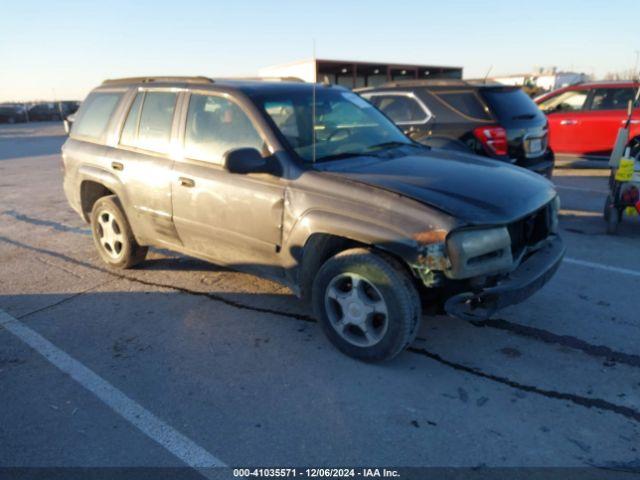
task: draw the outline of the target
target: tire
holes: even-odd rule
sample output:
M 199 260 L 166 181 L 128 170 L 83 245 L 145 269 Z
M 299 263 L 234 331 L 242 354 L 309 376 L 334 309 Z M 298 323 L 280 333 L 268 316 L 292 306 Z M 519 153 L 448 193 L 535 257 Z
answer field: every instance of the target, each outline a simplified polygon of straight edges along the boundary
M 630 152 L 630 157 L 636 159 L 636 160 L 640 158 L 640 139 L 636 138 L 629 144 Z
M 111 267 L 121 269 L 127 269 L 143 261 L 149 248 L 140 246 L 136 241 L 119 201 L 115 195 L 98 198 L 94 205 L 90 216 L 92 233 L 95 245 L 102 260 Z
M 314 279 L 312 290 L 312 302 L 315 314 L 320 321 L 324 332 L 331 342 L 342 352 L 351 357 L 366 361 L 382 361 L 392 359 L 413 342 L 417 333 L 421 314 L 420 298 L 411 277 L 402 264 L 386 254 L 375 253 L 363 247 L 340 252 L 325 262 Z
M 615 205 L 610 194 L 606 199 L 604 207 L 604 219 L 607 225 L 606 228 L 606 233 L 610 235 L 615 235 L 617 232 L 618 226 L 621 220 L 622 213 Z

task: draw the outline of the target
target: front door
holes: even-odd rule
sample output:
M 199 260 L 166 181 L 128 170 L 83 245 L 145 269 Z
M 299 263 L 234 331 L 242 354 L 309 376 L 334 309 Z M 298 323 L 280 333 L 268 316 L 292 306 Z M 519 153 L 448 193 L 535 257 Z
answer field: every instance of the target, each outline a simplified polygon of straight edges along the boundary
M 583 137 L 584 137 L 583 130 L 584 109 L 588 96 L 589 91 L 585 89 L 565 91 L 545 100 L 539 105 L 541 109 L 547 116 L 549 124 L 549 143 L 552 150 L 556 153 L 588 153 L 584 150 Z
M 183 245 L 193 253 L 235 268 L 258 272 L 270 276 L 282 276 L 278 253 L 280 248 L 284 193 L 284 181 L 280 178 L 267 173 L 244 174 L 231 174 L 221 165 L 224 152 L 235 148 L 252 147 L 264 152 L 265 142 L 248 115 L 238 104 L 228 98 L 213 94 L 200 94 L 192 93 L 189 99 L 184 137 L 183 160 L 175 162 L 172 179 L 173 220 Z

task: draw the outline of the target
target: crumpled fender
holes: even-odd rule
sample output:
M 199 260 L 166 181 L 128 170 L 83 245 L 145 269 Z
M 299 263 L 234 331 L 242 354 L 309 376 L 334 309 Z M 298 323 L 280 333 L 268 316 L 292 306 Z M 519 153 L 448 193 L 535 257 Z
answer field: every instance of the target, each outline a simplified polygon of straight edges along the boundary
M 289 232 L 285 234 L 285 242 L 282 249 L 284 266 L 287 271 L 295 270 L 302 258 L 303 251 L 307 241 L 312 235 L 322 233 L 345 238 L 385 250 L 402 258 L 408 263 L 414 262 L 419 255 L 417 242 L 406 235 L 384 225 L 360 219 L 350 217 L 341 213 L 318 210 L 308 210 L 293 224 Z

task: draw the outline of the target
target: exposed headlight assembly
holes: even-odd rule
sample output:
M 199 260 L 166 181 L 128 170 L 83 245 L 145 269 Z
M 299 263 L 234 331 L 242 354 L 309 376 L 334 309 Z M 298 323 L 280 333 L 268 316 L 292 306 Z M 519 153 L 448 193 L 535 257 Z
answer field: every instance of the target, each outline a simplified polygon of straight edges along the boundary
M 451 279 L 463 279 L 488 274 L 495 274 L 509 271 L 513 266 L 513 261 L 511 249 L 511 239 L 506 227 L 464 230 L 450 233 L 447 242 L 448 255 L 452 266 L 445 274 Z

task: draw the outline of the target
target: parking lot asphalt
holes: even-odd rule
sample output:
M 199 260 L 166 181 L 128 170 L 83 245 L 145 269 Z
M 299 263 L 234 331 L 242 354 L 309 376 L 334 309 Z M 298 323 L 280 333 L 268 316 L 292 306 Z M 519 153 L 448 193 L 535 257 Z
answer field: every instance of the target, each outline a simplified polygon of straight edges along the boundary
M 615 237 L 607 236 L 601 214 L 607 190 L 608 169 L 557 169 L 554 178 L 562 199 L 561 230 L 568 248 L 566 260 L 552 281 L 527 302 L 500 312 L 489 321 L 475 324 L 442 316 L 425 317 L 418 339 L 408 352 L 385 364 L 366 364 L 348 358 L 332 348 L 304 306 L 285 288 L 271 282 L 168 252 L 154 250 L 140 267 L 122 272 L 109 271 L 99 260 L 87 226 L 68 206 L 62 190 L 59 148 L 65 140 L 61 124 L 46 123 L 0 127 L 0 310 L 0 437 L 0 467 L 176 466 L 222 463 L 233 466 L 340 466 L 599 467 L 616 470 L 640 469 L 640 221 L 626 218 Z

